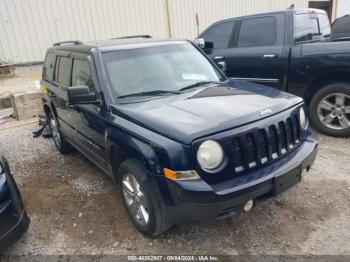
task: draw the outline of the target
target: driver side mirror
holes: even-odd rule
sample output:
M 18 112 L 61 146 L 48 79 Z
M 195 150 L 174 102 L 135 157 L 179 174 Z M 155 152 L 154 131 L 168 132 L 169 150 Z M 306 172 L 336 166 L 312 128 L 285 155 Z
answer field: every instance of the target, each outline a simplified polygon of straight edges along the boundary
M 67 92 L 68 98 L 68 102 L 71 104 L 84 104 L 95 103 L 97 102 L 97 98 L 96 94 L 91 92 L 87 86 L 74 86 L 72 87 L 68 87 Z
M 210 49 L 214 48 L 214 43 L 212 42 L 206 42 L 204 38 L 198 38 L 194 40 L 193 43 L 197 46 L 202 49 Z
M 205 40 L 202 38 L 198 38 L 194 40 L 193 43 L 197 46 L 202 49 L 205 48 Z

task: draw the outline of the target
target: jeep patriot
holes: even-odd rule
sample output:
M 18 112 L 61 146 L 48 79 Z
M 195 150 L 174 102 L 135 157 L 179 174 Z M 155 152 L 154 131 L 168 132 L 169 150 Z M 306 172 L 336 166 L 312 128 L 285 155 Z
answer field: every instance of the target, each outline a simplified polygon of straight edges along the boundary
M 229 80 L 217 66 L 198 48 L 189 41 L 163 41 L 139 38 L 126 38 L 100 43 L 84 43 L 77 41 L 57 43 L 47 51 L 42 76 L 43 105 L 52 133 L 54 144 L 61 153 L 67 153 L 73 148 L 77 149 L 120 185 L 121 195 L 126 210 L 134 226 L 145 235 L 154 236 L 161 234 L 176 224 L 197 221 L 205 221 L 225 218 L 242 211 L 248 212 L 259 202 L 283 193 L 301 181 L 303 170 L 309 170 L 316 156 L 318 140 L 310 129 L 302 98 L 254 83 Z

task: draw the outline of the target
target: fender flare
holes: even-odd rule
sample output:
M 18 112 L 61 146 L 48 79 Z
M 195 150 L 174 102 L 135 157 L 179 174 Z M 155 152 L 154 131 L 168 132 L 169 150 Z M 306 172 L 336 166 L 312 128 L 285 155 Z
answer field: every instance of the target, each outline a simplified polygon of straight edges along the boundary
M 116 130 L 115 128 L 108 130 L 107 128 L 105 137 L 106 143 L 106 158 L 115 173 L 118 171 L 116 170 L 123 161 L 128 158 L 133 157 L 140 161 L 146 168 L 149 172 L 148 176 L 157 175 L 162 175 L 161 164 L 157 153 L 156 152 L 155 148 L 145 141 L 120 129 Z M 119 160 L 117 159 L 118 163 L 113 163 L 113 161 L 116 161 L 113 150 L 119 150 L 121 155 Z M 112 178 L 117 181 L 116 177 Z M 112 175 L 115 176 L 116 174 Z
M 58 115 L 56 110 L 53 104 L 48 102 L 48 101 L 43 103 L 43 108 L 47 119 L 48 117 L 48 113 L 51 113 L 52 115 L 55 119 L 59 126 L 60 126 L 60 122 L 58 120 Z
M 157 177 L 163 177 L 162 168 L 163 161 L 168 162 L 166 158 L 160 160 L 159 154 L 162 154 L 161 149 L 153 147 L 152 145 L 134 135 L 130 135 L 122 130 L 117 130 L 113 129 L 113 133 L 106 132 L 106 157 L 110 162 L 109 164 L 112 171 L 112 178 L 115 183 L 119 183 L 118 170 L 121 163 L 127 159 L 134 158 L 141 162 L 146 167 L 148 178 L 154 183 L 158 185 L 155 188 L 158 199 L 164 201 L 169 204 L 171 204 L 172 200 L 163 198 L 162 195 L 171 195 L 165 181 L 157 179 Z M 119 150 L 120 154 L 114 155 L 113 149 Z

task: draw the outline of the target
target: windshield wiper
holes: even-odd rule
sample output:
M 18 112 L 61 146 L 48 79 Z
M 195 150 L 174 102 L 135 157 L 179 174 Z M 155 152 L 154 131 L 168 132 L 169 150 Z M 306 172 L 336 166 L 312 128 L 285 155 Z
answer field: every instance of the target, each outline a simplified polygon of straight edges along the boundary
M 180 94 L 180 92 L 179 91 L 175 91 L 157 90 L 151 90 L 153 91 L 149 91 L 136 93 L 126 95 L 118 96 L 117 98 L 135 97 L 136 96 L 152 96 L 168 94 Z
M 200 81 L 180 89 L 179 91 L 182 91 L 197 87 L 203 86 L 209 84 L 220 84 L 223 82 L 215 81 Z

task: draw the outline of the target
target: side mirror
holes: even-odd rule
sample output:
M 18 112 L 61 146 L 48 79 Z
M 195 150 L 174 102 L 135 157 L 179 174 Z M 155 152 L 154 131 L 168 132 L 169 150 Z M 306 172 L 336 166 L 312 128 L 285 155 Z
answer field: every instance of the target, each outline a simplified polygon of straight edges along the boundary
M 202 38 L 198 38 L 194 40 L 193 43 L 197 46 L 202 49 L 205 48 L 205 40 Z
M 221 70 L 225 73 L 226 73 L 227 66 L 226 68 L 226 62 L 224 61 L 220 61 L 216 63 Z
M 215 56 L 213 59 L 213 60 L 220 69 L 226 74 L 226 70 L 227 68 L 225 60 L 226 59 L 222 56 Z
M 67 91 L 68 97 L 68 102 L 71 104 L 86 104 L 93 103 L 97 102 L 97 98 L 95 93 L 90 92 L 89 88 L 86 86 L 75 86 L 71 87 L 68 87 Z
M 212 42 L 205 42 L 205 47 L 203 48 L 209 49 L 213 49 L 214 47 L 214 43 Z

